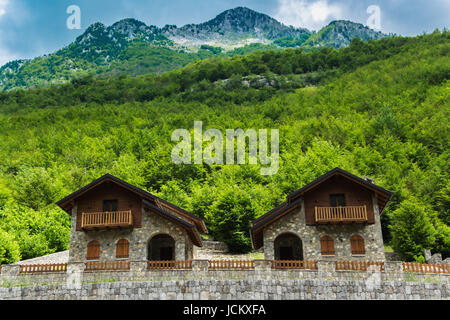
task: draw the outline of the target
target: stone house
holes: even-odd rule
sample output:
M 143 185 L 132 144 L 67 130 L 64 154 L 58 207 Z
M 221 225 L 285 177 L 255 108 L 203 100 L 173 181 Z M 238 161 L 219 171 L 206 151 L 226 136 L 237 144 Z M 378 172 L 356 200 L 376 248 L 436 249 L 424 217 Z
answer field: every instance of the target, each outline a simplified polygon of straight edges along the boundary
M 254 221 L 250 231 L 254 249 L 264 248 L 265 260 L 349 260 L 384 261 L 385 259 L 380 217 L 384 209 L 392 197 L 390 192 L 374 184 L 372 180 L 358 177 L 339 168 L 335 168 L 287 197 L 285 202 Z
M 123 260 L 127 261 L 190 260 L 194 258 L 196 247 L 202 247 L 202 239 L 200 233 L 207 234 L 208 230 L 203 220 L 182 209 L 143 190 L 127 183 L 111 175 L 107 174 L 58 202 L 58 206 L 71 215 L 71 234 L 70 239 L 69 262 L 108 261 Z

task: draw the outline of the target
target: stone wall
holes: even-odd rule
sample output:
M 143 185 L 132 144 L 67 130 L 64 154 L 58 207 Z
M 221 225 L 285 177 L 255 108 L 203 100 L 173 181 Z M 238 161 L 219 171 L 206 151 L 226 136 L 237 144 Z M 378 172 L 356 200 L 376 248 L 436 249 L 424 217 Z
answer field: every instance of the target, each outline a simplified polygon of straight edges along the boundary
M 294 234 L 302 240 L 303 250 L 303 256 L 302 260 L 342 260 L 385 261 L 384 248 L 377 200 L 374 196 L 373 201 L 375 224 L 322 225 L 316 226 L 312 226 L 306 225 L 305 216 L 305 206 L 303 200 L 301 207 L 281 218 L 264 229 L 264 253 L 265 259 L 270 260 L 275 259 L 275 251 L 274 244 L 277 237 L 286 233 Z M 320 239 L 325 235 L 331 236 L 334 241 L 335 251 L 335 255 L 331 256 L 321 256 Z M 354 235 L 359 235 L 363 237 L 366 251 L 366 255 L 352 255 L 350 239 Z
M 449 284 L 400 282 L 383 282 L 375 285 L 362 281 L 294 280 L 192 280 L 188 281 L 134 282 L 100 283 L 77 285 L 43 286 L 20 288 L 0 288 L 0 300 L 139 300 L 292 300 L 340 300 L 344 299 L 361 300 L 397 299 L 402 300 L 423 299 L 450 299 L 450 288 Z
M 386 262 L 384 272 L 371 267 L 368 271 L 336 271 L 334 262 L 328 261 L 318 261 L 318 270 L 285 270 L 271 269 L 271 261 L 261 260 L 255 260 L 255 270 L 208 270 L 208 260 L 194 260 L 192 270 L 160 270 L 150 271 L 146 269 L 147 261 L 132 261 L 130 271 L 84 272 L 84 263 L 69 263 L 67 273 L 56 273 L 29 275 L 19 275 L 20 266 L 16 265 L 4 266 L 0 275 L 0 299 L 35 299 L 39 293 L 42 297 L 61 299 L 66 298 L 68 294 L 71 299 L 91 299 L 95 294 L 76 293 L 77 288 L 83 288 L 82 293 L 97 287 L 88 287 L 94 283 L 102 283 L 101 285 L 115 284 L 121 288 L 119 283 L 133 283 L 130 288 L 143 288 L 141 283 L 145 283 L 144 293 L 136 299 L 147 299 L 150 295 L 156 299 L 167 299 L 170 292 L 182 293 L 185 300 L 183 285 L 173 291 L 166 291 L 167 283 L 189 283 L 189 288 L 202 292 L 214 298 L 241 299 L 239 285 L 243 281 L 250 281 L 254 284 L 264 280 L 269 284 L 276 280 L 280 288 L 286 288 L 286 293 L 293 294 L 295 298 L 299 296 L 306 297 L 301 285 L 309 282 L 331 288 L 324 292 L 317 288 L 310 289 L 318 295 L 306 296 L 310 299 L 322 299 L 325 293 L 330 294 L 326 298 L 334 299 L 347 298 L 382 297 L 382 291 L 386 289 L 385 298 L 409 295 L 407 299 L 418 298 L 413 294 L 419 294 L 421 299 L 427 299 L 432 297 L 449 299 L 450 281 L 450 274 L 425 274 L 402 272 L 402 262 Z M 270 295 L 272 291 L 253 291 L 252 286 L 249 290 L 249 298 L 258 296 L 265 300 L 266 295 L 271 299 L 286 298 L 283 294 Z M 131 298 L 125 294 L 107 293 L 105 297 L 99 296 L 95 297 L 102 299 Z M 340 296 L 336 296 L 333 290 L 337 283 L 344 287 L 348 286 Z M 298 288 L 293 291 L 289 288 L 290 281 L 296 281 Z M 200 287 L 206 283 L 213 283 L 214 289 L 210 286 Z M 415 288 L 420 291 L 412 291 L 408 294 L 407 288 Z M 153 288 L 160 288 L 161 292 L 155 292 Z M 214 295 L 215 291 L 222 293 L 218 296 Z M 234 288 L 229 283 L 234 283 L 238 286 Z M 226 288 L 221 287 L 223 283 L 228 284 Z M 231 296 L 224 294 L 228 289 Z M 67 292 L 68 288 L 75 291 Z

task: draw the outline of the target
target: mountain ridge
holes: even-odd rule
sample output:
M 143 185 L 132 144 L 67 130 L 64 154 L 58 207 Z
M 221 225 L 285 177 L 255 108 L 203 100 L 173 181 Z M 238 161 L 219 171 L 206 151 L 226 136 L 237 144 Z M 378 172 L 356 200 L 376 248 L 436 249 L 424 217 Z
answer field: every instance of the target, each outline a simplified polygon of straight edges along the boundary
M 148 73 L 158 73 L 169 71 L 197 60 L 219 55 L 229 55 L 248 53 L 263 49 L 276 49 L 302 47 L 306 50 L 323 47 L 341 48 L 349 45 L 355 37 L 360 37 L 364 41 L 379 39 L 388 35 L 370 29 L 362 24 L 342 20 L 334 21 L 318 32 L 313 32 L 306 29 L 287 26 L 267 15 L 244 7 L 238 7 L 222 12 L 211 20 L 198 24 L 188 24 L 184 26 L 166 25 L 162 28 L 152 25 L 148 26 L 143 22 L 133 18 L 122 19 L 109 26 L 99 22 L 93 23 L 69 45 L 51 54 L 28 60 L 14 60 L 0 67 L 0 91 L 63 83 L 87 74 L 108 75 L 127 74 L 132 76 Z

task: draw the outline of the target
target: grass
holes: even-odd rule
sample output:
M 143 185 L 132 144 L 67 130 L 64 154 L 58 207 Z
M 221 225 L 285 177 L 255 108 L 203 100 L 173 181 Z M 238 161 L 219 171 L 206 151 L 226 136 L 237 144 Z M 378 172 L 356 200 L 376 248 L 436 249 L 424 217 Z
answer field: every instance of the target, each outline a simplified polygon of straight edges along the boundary
M 441 279 L 439 277 L 433 276 L 425 276 L 424 282 L 429 283 L 442 283 Z
M 249 258 L 252 260 L 264 260 L 264 253 L 262 252 L 252 252 L 248 254 Z
M 407 271 L 405 271 L 404 274 L 404 281 L 407 282 L 417 282 L 419 281 L 417 275 L 414 273 Z

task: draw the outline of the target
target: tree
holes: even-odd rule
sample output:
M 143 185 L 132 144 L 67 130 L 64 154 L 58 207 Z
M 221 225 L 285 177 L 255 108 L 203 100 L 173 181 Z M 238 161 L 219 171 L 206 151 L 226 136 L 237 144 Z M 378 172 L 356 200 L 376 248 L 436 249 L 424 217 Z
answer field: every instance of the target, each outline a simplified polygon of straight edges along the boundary
M 223 192 L 213 204 L 206 216 L 208 226 L 214 238 L 227 244 L 231 252 L 238 253 L 246 253 L 250 251 L 252 247 L 249 235 L 251 224 L 255 217 L 255 208 L 248 194 L 244 191 L 235 186 Z
M 406 259 L 410 261 L 413 260 L 420 262 L 424 262 L 423 251 L 426 249 L 432 249 L 435 239 L 435 230 L 430 220 L 431 210 L 425 205 L 414 199 L 409 199 L 401 203 L 397 210 L 394 211 L 392 215 L 392 224 L 391 228 L 392 238 L 392 243 L 394 250 L 402 255 Z
M 17 202 L 27 206 L 35 210 L 38 210 L 54 202 L 56 195 L 56 191 L 51 178 L 44 168 L 23 168 L 16 177 L 15 191 L 16 191 L 15 197 Z
M 20 261 L 20 251 L 18 243 L 15 241 L 13 236 L 9 234 L 4 230 L 0 229 L 0 264 L 11 264 Z

